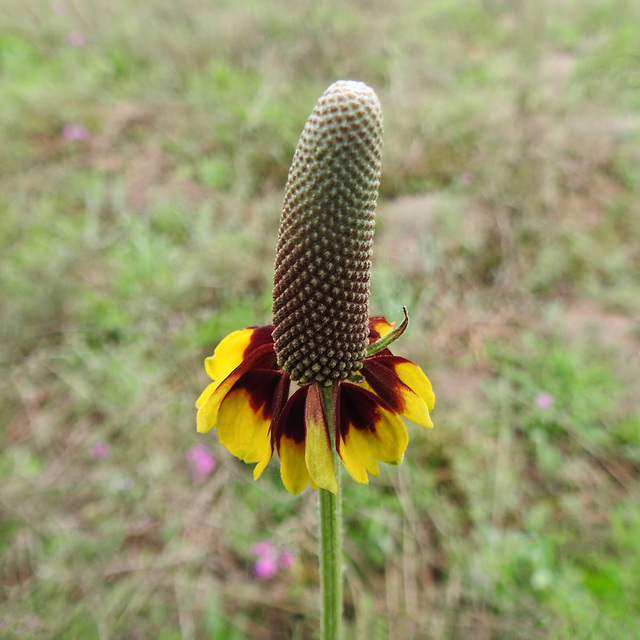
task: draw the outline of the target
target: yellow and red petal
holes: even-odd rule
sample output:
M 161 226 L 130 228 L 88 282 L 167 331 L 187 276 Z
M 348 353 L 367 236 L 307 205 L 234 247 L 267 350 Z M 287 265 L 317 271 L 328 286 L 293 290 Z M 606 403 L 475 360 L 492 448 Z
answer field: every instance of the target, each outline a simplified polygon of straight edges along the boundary
M 244 353 L 250 342 L 255 328 L 246 328 L 241 330 L 235 331 L 224 338 L 216 347 L 212 356 L 205 359 L 205 368 L 207 373 L 212 380 L 219 382 L 228 376 L 244 359 Z
M 261 475 L 272 456 L 273 450 L 270 429 L 275 407 L 280 406 L 280 398 L 288 394 L 289 378 L 280 372 L 266 369 L 257 369 L 245 372 L 225 394 L 218 411 L 215 424 L 220 442 L 235 456 L 248 463 L 258 463 L 254 469 L 254 480 Z
M 275 368 L 275 354 L 273 348 L 273 343 L 267 343 L 252 349 L 248 356 L 227 375 L 219 384 L 215 382 L 209 385 L 197 400 L 196 405 L 198 409 L 197 418 L 197 431 L 203 433 L 215 427 L 220 407 L 226 396 L 241 377 L 252 369 L 262 369 L 269 370 Z
M 337 442 L 339 454 L 350 476 L 359 483 L 368 484 L 368 472 L 375 476 L 379 474 L 378 461 L 394 464 L 401 464 L 408 441 L 408 435 L 403 422 L 391 407 L 375 394 L 354 384 L 343 383 L 336 397 L 336 420 L 338 424 L 339 437 Z
M 369 318 L 370 338 L 374 341 L 384 336 L 392 330 L 395 325 L 395 322 L 389 323 L 384 316 L 375 316 Z
M 430 411 L 434 406 L 435 398 L 429 382 L 422 370 L 416 365 L 404 358 L 388 355 L 380 355 L 365 359 L 361 372 L 369 388 L 383 400 L 396 412 L 408 419 L 429 429 L 433 426 L 430 416 Z
M 216 426 L 219 409 L 226 396 L 231 390 L 236 381 L 243 374 L 239 373 L 236 375 L 232 374 L 228 376 L 219 384 L 215 382 L 209 385 L 201 395 L 196 404 L 198 409 L 196 423 L 197 431 L 201 433 L 206 433 Z
M 334 465 L 330 439 L 324 407 L 324 403 L 320 387 L 317 383 L 312 383 L 308 390 L 305 405 L 304 419 L 306 432 L 305 451 L 305 459 L 307 468 L 314 484 L 335 494 L 338 490 L 338 484 Z
M 247 463 L 259 463 L 259 476 L 271 457 L 272 453 L 269 429 L 271 419 L 261 411 L 255 411 L 251 401 L 251 396 L 248 390 L 240 387 L 227 394 L 219 410 L 216 427 L 220 443 L 228 449 L 233 455 Z
M 301 387 L 289 399 L 278 417 L 273 433 L 273 438 L 281 463 L 281 478 L 286 489 L 293 494 L 300 493 L 312 479 L 307 466 L 305 455 L 305 406 L 308 387 Z
M 256 349 L 264 344 L 273 343 L 271 325 L 259 327 L 250 327 L 231 333 L 220 342 L 214 351 L 213 355 L 205 360 L 205 368 L 210 378 L 215 381 L 222 381 Z

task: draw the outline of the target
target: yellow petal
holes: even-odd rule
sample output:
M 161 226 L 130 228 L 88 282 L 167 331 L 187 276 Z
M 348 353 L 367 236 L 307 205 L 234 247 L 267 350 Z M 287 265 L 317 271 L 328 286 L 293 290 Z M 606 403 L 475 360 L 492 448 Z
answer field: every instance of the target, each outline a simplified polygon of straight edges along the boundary
M 424 401 L 429 411 L 433 410 L 435 403 L 435 396 L 430 382 L 420 367 L 409 361 L 396 365 L 394 369 L 399 378 L 417 395 Z M 424 422 L 407 417 L 413 421 L 424 426 L 432 426 L 430 418 L 427 425 L 422 423 Z
M 218 385 L 218 382 L 211 382 L 205 389 L 199 397 L 197 401 L 195 407 L 199 408 L 204 405 L 204 404 L 214 392 Z
M 256 328 L 246 328 L 232 333 L 225 337 L 218 345 L 214 351 L 214 355 L 205 359 L 205 368 L 210 378 L 215 381 L 220 381 L 227 377 L 243 360 L 245 351 L 249 344 Z
M 325 413 L 323 409 L 323 399 L 318 383 L 309 386 L 305 406 L 305 424 L 306 432 L 305 455 L 306 464 L 310 475 L 316 485 L 335 494 L 339 490 L 333 460 L 330 438 L 327 428 Z
M 206 433 L 215 427 L 219 409 L 225 395 L 226 391 L 220 392 L 220 385 L 213 383 L 204 391 L 206 392 L 213 387 L 213 391 L 208 398 L 204 399 L 205 392 L 202 394 L 198 401 L 199 402 L 197 416 L 197 431 L 201 433 Z
M 265 415 L 261 408 L 256 409 L 251 405 L 249 393 L 243 388 L 236 388 L 226 395 L 219 409 L 216 427 L 221 444 L 227 448 L 233 455 L 248 463 L 258 463 L 253 476 L 258 477 L 263 471 L 271 457 L 272 451 L 269 429 L 271 420 L 269 416 Z
M 214 382 L 209 385 L 198 399 L 196 406 L 198 407 L 197 418 L 197 431 L 201 433 L 205 433 L 215 427 L 220 407 L 226 396 L 238 379 L 242 374 L 241 370 L 237 368 L 234 372 L 219 383 Z
M 281 462 L 281 477 L 286 490 L 293 494 L 297 494 L 304 490 L 311 479 L 305 458 L 305 447 L 304 442 L 297 443 L 292 439 L 285 436 L 280 439 L 278 452 Z

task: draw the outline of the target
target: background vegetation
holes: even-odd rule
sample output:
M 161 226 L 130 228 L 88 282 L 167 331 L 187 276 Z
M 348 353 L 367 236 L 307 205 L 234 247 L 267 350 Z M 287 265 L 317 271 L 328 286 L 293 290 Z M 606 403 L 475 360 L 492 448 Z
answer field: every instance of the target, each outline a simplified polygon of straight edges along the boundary
M 622 0 L 398 0 L 394 2 L 170 0 L 53 0 L 7 0 L 0 11 L 0 439 L 0 634 L 3 639 L 311 639 L 316 634 L 316 495 L 289 496 L 282 488 L 276 460 L 255 485 L 249 469 L 219 447 L 215 434 L 196 435 L 194 401 L 207 381 L 201 362 L 228 331 L 270 320 L 272 261 L 286 172 L 303 123 L 323 89 L 338 78 L 361 79 L 375 88 L 383 104 L 386 132 L 371 310 L 397 320 L 408 304 L 413 322 L 395 351 L 423 365 L 439 397 L 431 433 L 414 426 L 404 465 L 384 470 L 367 488 L 346 482 L 347 610 L 350 639 L 640 638 L 640 375 L 640 3 Z M 266 540 L 296 558 L 268 581 L 255 578 L 253 544 Z M 185 456 L 196 442 L 209 446 L 218 460 L 214 473 L 198 479 Z

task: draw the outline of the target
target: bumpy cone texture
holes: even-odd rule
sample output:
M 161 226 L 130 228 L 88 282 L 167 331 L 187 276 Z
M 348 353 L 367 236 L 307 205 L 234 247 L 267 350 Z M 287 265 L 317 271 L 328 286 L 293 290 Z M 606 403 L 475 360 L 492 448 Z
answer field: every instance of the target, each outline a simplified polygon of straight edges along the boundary
M 279 231 L 275 267 L 273 301 L 275 351 L 280 365 L 300 384 L 315 380 L 326 385 L 338 380 L 357 378 L 368 341 L 369 287 L 375 210 L 380 176 L 382 137 L 382 114 L 376 94 L 364 83 L 340 80 L 330 86 L 319 99 L 301 134 L 288 176 Z

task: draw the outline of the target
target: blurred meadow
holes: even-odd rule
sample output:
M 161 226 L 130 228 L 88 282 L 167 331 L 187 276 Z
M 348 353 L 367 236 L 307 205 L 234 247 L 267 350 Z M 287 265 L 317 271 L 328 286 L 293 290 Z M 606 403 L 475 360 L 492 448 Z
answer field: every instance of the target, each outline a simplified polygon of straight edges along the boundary
M 385 147 L 374 256 L 371 311 L 398 321 L 406 304 L 413 322 L 393 351 L 419 363 L 431 378 L 438 398 L 432 432 L 409 424 L 410 443 L 402 467 L 386 467 L 365 487 L 345 478 L 347 639 L 640 639 L 640 3 L 629 0 L 399 0 L 395 2 L 168 0 L 4 0 L 0 15 L 0 636 L 4 639 L 312 640 L 317 632 L 316 493 L 290 496 L 281 485 L 277 458 L 255 484 L 249 468 L 219 446 L 215 433 L 196 434 L 194 401 L 207 383 L 202 361 L 228 332 L 245 326 L 269 323 L 274 249 L 287 170 L 300 132 L 319 94 L 336 79 L 362 79 L 378 92 L 385 119 Z

